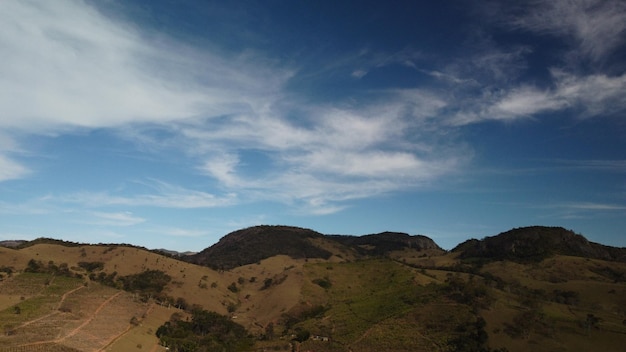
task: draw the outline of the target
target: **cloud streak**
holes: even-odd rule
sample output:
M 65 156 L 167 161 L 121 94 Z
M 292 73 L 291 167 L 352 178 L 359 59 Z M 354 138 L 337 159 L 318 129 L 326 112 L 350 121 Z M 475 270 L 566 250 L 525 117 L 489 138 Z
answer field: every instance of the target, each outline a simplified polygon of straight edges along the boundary
M 87 191 L 63 195 L 49 195 L 41 198 L 42 202 L 63 203 L 73 203 L 82 205 L 91 208 L 113 206 L 150 207 L 188 209 L 202 208 L 225 207 L 232 205 L 236 202 L 237 196 L 231 193 L 224 196 L 217 196 L 206 192 L 188 189 L 178 186 L 158 181 L 154 181 L 147 185 L 153 187 L 153 192 L 131 195 L 117 195 L 106 192 L 91 192 Z M 119 216 L 119 212 L 111 216 Z
M 244 55 L 231 58 L 222 58 L 205 51 L 199 51 L 157 33 L 143 32 L 118 21 L 106 17 L 81 1 L 61 0 L 53 4 L 24 1 L 3 1 L 0 5 L 0 45 L 3 49 L 3 62 L 0 66 L 2 81 L 0 85 L 0 128 L 12 128 L 35 132 L 46 132 L 63 128 L 85 127 L 90 128 L 123 126 L 130 123 L 147 122 L 161 123 L 198 116 L 215 116 L 249 111 L 263 105 L 267 95 L 271 95 L 289 75 L 287 71 L 265 68 L 258 64 L 263 59 Z
M 536 32 L 568 37 L 573 39 L 577 51 L 580 55 L 595 61 L 602 61 L 616 49 L 624 43 L 626 30 L 626 5 L 623 1 L 615 0 L 604 1 L 600 0 L 537 0 L 520 16 L 516 16 L 509 24 L 515 27 Z

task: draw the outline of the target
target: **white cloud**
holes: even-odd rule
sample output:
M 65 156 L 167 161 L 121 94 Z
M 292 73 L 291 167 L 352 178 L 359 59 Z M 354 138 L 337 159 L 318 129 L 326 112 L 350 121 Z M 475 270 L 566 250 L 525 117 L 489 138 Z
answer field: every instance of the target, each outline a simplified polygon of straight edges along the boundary
M 351 75 L 353 77 L 359 79 L 367 75 L 367 71 L 361 70 L 354 70 Z
M 94 212 L 90 214 L 97 218 L 97 220 L 88 223 L 95 225 L 116 226 L 129 226 L 136 225 L 142 223 L 146 221 L 146 219 L 139 217 L 134 216 L 131 212 Z
M 621 214 L 626 213 L 626 205 L 608 203 L 588 202 L 568 202 L 549 204 L 533 207 L 544 209 L 554 209 L 556 214 L 549 214 L 547 215 L 565 219 L 573 219 L 590 218 L 600 216 L 618 216 Z
M 301 124 L 280 118 L 291 112 L 277 109 L 263 115 L 245 115 L 230 119 L 209 121 L 205 126 L 192 125 L 182 126 L 182 132 L 193 149 L 208 151 L 199 169 L 220 182 L 221 186 L 249 200 L 272 200 L 295 205 L 317 215 L 339 211 L 346 206 L 339 203 L 422 186 L 439 177 L 451 173 L 470 157 L 466 151 L 450 149 L 437 141 L 439 131 L 428 123 L 446 104 L 435 96 L 420 90 L 396 90 L 385 92 L 386 99 L 352 106 L 298 106 Z M 252 176 L 247 173 L 245 162 L 240 158 L 248 149 L 262 151 L 270 159 Z M 445 139 L 452 140 L 449 133 Z
M 176 208 L 184 209 L 201 208 L 224 207 L 232 205 L 237 202 L 237 196 L 232 193 L 221 196 L 216 196 L 206 192 L 187 189 L 182 187 L 158 181 L 154 181 L 147 185 L 154 188 L 152 193 L 147 193 L 132 195 L 116 195 L 105 192 L 81 192 L 63 195 L 50 195 L 42 197 L 41 201 L 48 202 L 73 203 L 77 203 L 87 207 L 122 206 L 134 206 L 153 207 Z
M 626 160 L 607 160 L 603 159 L 599 160 L 574 160 L 558 159 L 556 160 L 551 160 L 552 163 L 556 163 L 569 166 L 575 168 L 594 170 L 608 171 L 617 172 L 626 172 Z
M 0 182 L 13 179 L 17 179 L 21 178 L 30 173 L 30 170 L 24 166 L 20 164 L 1 154 L 0 155 Z
M 21 178 L 29 174 L 31 170 L 25 166 L 9 157 L 7 154 L 13 152 L 23 152 L 12 138 L 7 135 L 0 133 L 0 182 L 8 180 Z
M 602 211 L 621 211 L 626 210 L 626 206 L 622 205 L 610 204 L 603 203 L 581 202 L 576 203 L 571 203 L 561 204 L 562 207 L 566 208 L 582 210 L 588 210 L 595 211 L 593 210 Z
M 176 237 L 201 237 L 214 234 L 210 232 L 205 230 L 190 229 L 170 227 L 162 227 L 151 231 L 160 235 L 164 235 Z
M 241 182 L 236 174 L 236 168 L 239 162 L 239 158 L 235 155 L 231 154 L 222 154 L 216 156 L 205 162 L 205 164 L 200 168 L 210 176 L 227 186 L 234 186 L 240 184 Z
M 537 32 L 569 37 L 573 38 L 576 43 L 576 50 L 582 55 L 595 61 L 601 61 L 624 43 L 626 38 L 626 2 L 618 0 L 541 0 L 533 3 L 523 15 L 518 16 L 508 23 L 514 26 Z
M 626 110 L 626 95 L 622 92 L 626 91 L 626 75 L 611 77 L 600 73 L 583 76 L 578 76 L 561 70 L 553 69 L 552 76 L 554 83 L 554 88 L 548 89 L 542 89 L 532 86 L 511 87 L 492 94 L 486 94 L 463 107 L 452 119 L 452 124 L 463 125 L 488 120 L 510 120 L 533 117 L 546 112 L 570 110 L 573 116 L 585 118 L 614 114 Z
M 61 0 L 53 2 L 0 1 L 0 46 L 4 55 L 0 68 L 0 128 L 16 128 L 37 132 L 76 127 L 102 127 L 119 126 L 134 122 L 163 122 L 192 117 L 201 114 L 206 117 L 245 112 L 262 107 L 264 103 L 289 76 L 289 72 L 263 67 L 263 59 L 246 55 L 230 58 L 222 58 L 178 43 L 156 33 L 141 33 L 127 25 L 105 17 L 82 1 Z

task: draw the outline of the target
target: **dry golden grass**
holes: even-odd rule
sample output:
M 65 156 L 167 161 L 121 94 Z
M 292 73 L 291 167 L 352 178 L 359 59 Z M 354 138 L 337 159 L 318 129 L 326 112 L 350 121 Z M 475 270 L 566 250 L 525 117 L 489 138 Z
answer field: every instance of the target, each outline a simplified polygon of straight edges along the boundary
M 196 304 L 202 306 L 206 309 L 226 314 L 226 302 L 231 294 L 226 287 L 237 278 L 234 274 L 227 272 L 219 273 L 209 268 L 195 265 L 159 255 L 142 249 L 122 246 L 99 246 L 89 245 L 73 247 L 68 247 L 52 244 L 38 244 L 18 251 L 13 255 L 19 259 L 11 261 L 16 269 L 24 269 L 29 259 L 40 260 L 45 263 L 52 261 L 56 264 L 66 263 L 75 270 L 82 271 L 78 266 L 78 262 L 104 262 L 104 271 L 108 273 L 117 272 L 119 276 L 134 274 L 147 270 L 160 270 L 171 276 L 172 280 L 165 293 L 175 298 L 182 297 L 190 304 Z M 211 288 L 211 283 L 216 283 L 217 288 Z
M 0 267 L 4 266 L 9 267 L 13 267 L 17 269 L 21 269 L 25 267 L 27 263 L 30 259 L 27 254 L 24 254 L 23 252 L 3 247 L 0 247 Z M 2 272 L 0 275 L 4 276 Z
M 49 244 L 41 244 L 19 250 L 0 248 L 0 265 L 23 270 L 30 259 L 58 264 L 66 263 L 77 272 L 88 274 L 77 266 L 79 262 L 103 261 L 104 271 L 127 275 L 149 270 L 162 270 L 173 278 L 165 290 L 165 294 L 222 314 L 228 314 L 254 334 L 261 333 L 269 322 L 278 323 L 283 314 L 333 302 L 334 306 L 325 318 L 316 320 L 310 327 L 315 328 L 343 320 L 355 324 L 354 331 L 347 331 L 353 350 L 366 350 L 372 346 L 389 350 L 436 350 L 445 345 L 446 334 L 433 333 L 432 326 L 451 327 L 441 317 L 455 321 L 468 313 L 457 304 L 426 304 L 417 312 L 401 312 L 370 326 L 352 322 L 351 309 L 362 309 L 358 314 L 370 314 L 389 302 L 378 293 L 397 283 L 402 294 L 431 283 L 443 284 L 459 261 L 457 254 L 408 250 L 391 253 L 396 263 L 385 261 L 355 261 L 354 252 L 338 250 L 324 241 L 324 248 L 336 254 L 329 260 L 296 260 L 286 256 L 278 256 L 228 271 L 218 271 L 169 258 L 137 248 L 117 246 L 89 246 L 67 247 Z M 501 278 L 508 286 L 502 290 L 490 287 L 495 303 L 478 313 L 486 319 L 491 347 L 505 347 L 510 351 L 552 351 L 621 350 L 626 334 L 626 282 L 614 282 L 609 272 L 626 272 L 626 264 L 566 256 L 556 256 L 539 263 L 527 264 L 500 261 L 484 265 L 480 270 Z M 0 311 L 12 309 L 13 305 L 32 304 L 32 314 L 26 309 L 21 317 L 12 316 L 14 328 L 29 322 L 17 330 L 18 335 L 0 337 L 0 346 L 18 346 L 28 352 L 28 342 L 33 349 L 71 347 L 81 351 L 162 351 L 154 332 L 178 309 L 144 304 L 134 300 L 133 295 L 96 284 L 71 292 L 83 283 L 79 280 L 45 296 L 44 276 L 25 276 L 17 273 L 0 281 Z M 514 290 L 520 287 L 530 290 L 542 290 L 548 297 L 556 290 L 578 292 L 579 303 L 569 306 L 543 299 L 540 306 L 544 321 L 540 329 L 532 330 L 523 338 L 512 338 L 503 330 L 526 308 L 523 295 Z M 597 329 L 585 330 L 582 324 L 588 313 L 601 318 Z M 333 294 L 311 281 L 326 276 L 333 284 Z M 323 351 L 326 345 L 319 343 L 308 346 Z M 399 264 L 403 263 L 430 268 L 422 270 Z M 129 324 L 133 316 L 139 319 L 139 325 Z M 402 283 L 393 281 L 390 276 L 393 271 L 395 279 L 402 277 Z M 471 274 L 461 273 L 459 277 L 468 280 Z M 271 279 L 273 284 L 264 289 L 266 279 Z M 234 293 L 227 287 L 234 283 L 237 289 Z M 395 340 L 384 340 L 391 335 Z
M 626 316 L 626 282 L 615 282 L 605 275 L 598 274 L 597 269 L 607 267 L 618 272 L 626 273 L 626 264 L 566 256 L 556 256 L 537 263 L 524 265 L 510 262 L 495 262 L 484 266 L 481 271 L 490 273 L 514 285 L 508 290 L 515 291 L 515 287 L 522 287 L 542 293 L 545 297 L 539 301 L 537 308 L 543 320 L 524 337 L 513 338 L 504 332 L 504 328 L 507 324 L 512 325 L 515 316 L 530 309 L 523 304 L 524 294 L 520 295 L 498 291 L 495 302 L 492 308 L 481 313 L 488 323 L 487 331 L 490 335 L 491 345 L 495 347 L 504 346 L 511 352 L 532 350 L 541 351 L 588 351 L 592 350 L 615 351 L 622 350 L 626 337 L 626 325 L 622 324 Z M 574 292 L 578 298 L 574 304 L 568 305 L 551 301 L 556 290 Z M 601 319 L 596 328 L 586 329 L 584 323 L 589 313 Z
M 157 305 L 152 305 L 147 313 L 146 317 L 141 320 L 138 325 L 131 328 L 127 332 L 110 343 L 103 351 L 111 352 L 146 351 L 155 352 L 167 351 L 164 347 L 159 345 L 159 341 L 155 334 L 156 330 L 176 312 L 185 315 L 185 313 L 173 307 L 168 308 Z
M 118 246 L 97 246 L 89 245 L 73 247 L 66 247 L 54 244 L 38 244 L 18 251 L 6 250 L 15 257 L 10 261 L 16 269 L 23 270 L 30 259 L 40 260 L 45 263 L 52 261 L 56 264 L 67 263 L 69 267 L 86 275 L 88 273 L 78 267 L 78 262 L 92 262 L 99 261 L 104 263 L 104 271 L 108 273 L 117 272 L 119 276 L 133 274 L 147 270 L 160 270 L 171 276 L 172 280 L 163 293 L 175 298 L 182 298 L 190 305 L 198 305 L 221 314 L 229 314 L 228 307 L 237 307 L 230 315 L 238 322 L 253 332 L 260 332 L 269 322 L 278 320 L 281 315 L 299 303 L 301 296 L 302 270 L 305 260 L 295 260 L 287 256 L 278 256 L 228 271 L 217 271 L 166 257 L 138 248 Z M 5 307 L 10 307 L 19 299 L 18 295 L 3 295 L 0 291 L 0 303 Z M 266 289 L 262 289 L 265 279 L 272 279 L 274 284 Z M 240 291 L 233 292 L 227 288 L 234 282 Z M 124 336 L 115 343 L 129 343 Z M 161 320 L 157 327 L 169 319 L 169 315 Z M 138 342 L 134 346 L 151 344 Z M 11 256 L 2 256 L 6 260 Z M 337 256 L 336 261 L 343 260 Z
M 270 322 L 275 322 L 284 313 L 299 303 L 301 296 L 301 290 L 303 277 L 302 270 L 305 260 L 298 260 L 282 255 L 263 260 L 257 264 L 252 264 L 233 269 L 232 273 L 236 278 L 234 282 L 238 282 L 241 277 L 244 284 L 238 285 L 240 289 L 236 296 L 239 305 L 234 313 L 236 321 L 251 331 L 260 332 Z M 271 279 L 273 284 L 266 289 L 262 289 L 266 279 Z M 250 282 L 253 277 L 253 282 Z
M 426 250 L 404 249 L 406 250 L 391 252 L 390 257 L 408 264 L 424 267 L 452 267 L 459 263 L 458 257 L 459 253 L 445 252 L 438 250 Z

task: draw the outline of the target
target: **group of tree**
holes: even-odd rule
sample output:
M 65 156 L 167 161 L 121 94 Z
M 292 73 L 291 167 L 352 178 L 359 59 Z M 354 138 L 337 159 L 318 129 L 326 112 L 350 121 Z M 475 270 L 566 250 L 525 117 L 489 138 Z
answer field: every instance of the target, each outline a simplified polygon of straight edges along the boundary
M 143 299 L 147 300 L 151 298 L 159 298 L 168 299 L 162 293 L 166 285 L 171 281 L 171 277 L 161 270 L 147 270 L 140 273 L 123 276 L 117 276 L 117 272 L 113 272 L 109 274 L 102 272 L 96 274 L 92 272 L 89 276 L 91 280 L 99 282 L 103 284 L 127 291 L 140 294 Z
M 57 265 L 52 261 L 50 261 L 46 264 L 39 260 L 31 259 L 27 264 L 27 266 L 24 271 L 32 273 L 40 273 L 51 274 L 61 276 L 73 277 L 75 275 L 70 269 L 67 263 L 62 263 Z
M 191 320 L 182 320 L 178 314 L 174 314 L 170 320 L 156 330 L 156 334 L 160 341 L 161 345 L 166 346 L 170 351 L 181 352 L 191 352 L 220 351 L 229 352 L 249 350 L 254 345 L 254 338 L 248 333 L 244 327 L 228 318 L 217 313 L 199 309 L 193 310 Z

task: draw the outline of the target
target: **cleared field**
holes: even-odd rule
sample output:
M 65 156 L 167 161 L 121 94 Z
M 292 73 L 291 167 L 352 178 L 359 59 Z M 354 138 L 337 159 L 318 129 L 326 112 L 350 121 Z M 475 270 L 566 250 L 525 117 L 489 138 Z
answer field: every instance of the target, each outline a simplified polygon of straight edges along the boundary
M 131 324 L 131 319 L 143 316 L 149 306 L 134 299 L 133 295 L 97 284 L 84 285 L 82 280 L 64 277 L 52 277 L 46 274 L 22 273 L 0 287 L 4 294 L 21 294 L 26 296 L 17 305 L 0 311 L 3 333 L 0 337 L 0 351 L 37 351 L 41 350 L 78 351 L 98 351 L 127 330 Z
M 186 313 L 174 308 L 168 308 L 157 305 L 153 305 L 149 309 L 145 318 L 136 326 L 134 326 L 118 338 L 110 343 L 104 350 L 108 352 L 146 351 L 156 352 L 159 351 L 165 351 L 166 349 L 158 344 L 158 339 L 154 333 L 164 322 L 168 320 L 173 313 L 177 312 L 184 315 Z

